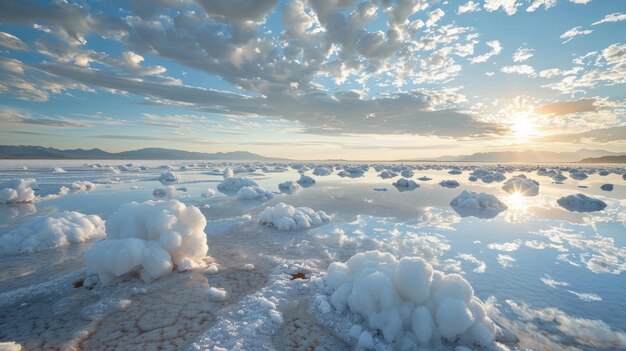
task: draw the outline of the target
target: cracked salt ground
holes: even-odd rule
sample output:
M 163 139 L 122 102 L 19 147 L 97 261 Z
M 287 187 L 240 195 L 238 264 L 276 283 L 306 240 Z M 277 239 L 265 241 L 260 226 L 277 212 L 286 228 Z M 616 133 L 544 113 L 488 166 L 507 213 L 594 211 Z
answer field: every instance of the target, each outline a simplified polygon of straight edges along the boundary
M 301 351 L 314 350 L 319 351 L 350 350 L 352 347 L 336 336 L 332 331 L 316 322 L 312 317 L 308 310 L 310 305 L 310 299 L 304 298 L 293 302 L 284 312 L 283 321 L 283 326 L 276 332 L 272 338 L 273 345 L 277 350 L 286 351 Z

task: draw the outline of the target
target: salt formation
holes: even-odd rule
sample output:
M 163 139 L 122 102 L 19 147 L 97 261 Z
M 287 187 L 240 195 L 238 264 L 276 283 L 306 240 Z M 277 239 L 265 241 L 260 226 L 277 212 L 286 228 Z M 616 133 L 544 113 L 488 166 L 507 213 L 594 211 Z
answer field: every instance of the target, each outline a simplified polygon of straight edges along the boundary
M 66 172 L 63 168 L 59 167 L 57 167 L 53 169 L 53 173 L 66 173 Z
M 301 175 L 300 179 L 297 182 L 300 186 L 305 187 L 309 187 L 315 184 L 317 182 L 312 177 L 305 175 Z
M 320 176 L 327 176 L 331 174 L 332 174 L 332 170 L 328 168 L 321 166 L 317 166 L 312 170 L 313 175 Z
M 474 294 L 473 288 L 462 276 L 455 274 L 447 274 L 433 269 L 431 265 L 419 257 L 405 257 L 399 260 L 391 254 L 376 251 L 355 254 L 345 263 L 335 262 L 330 265 L 326 274 L 322 279 L 323 294 L 319 295 L 315 301 L 317 307 L 325 315 L 332 312 L 340 314 L 347 312 L 357 316 L 356 321 L 362 320 L 362 324 L 353 324 L 350 335 L 359 347 L 367 349 L 387 349 L 389 344 L 394 345 L 396 349 L 441 348 L 444 343 L 468 347 L 493 348 L 497 345 L 495 339 L 499 329 L 487 315 L 483 304 Z
M 392 171 L 388 170 L 383 170 L 379 175 L 382 179 L 386 179 L 393 178 L 397 176 L 398 176 L 398 174 Z
M 0 183 L 0 203 L 8 204 L 23 203 L 31 203 L 35 198 L 33 187 L 37 187 L 36 179 L 28 178 L 26 179 L 15 179 Z
M 183 271 L 204 266 L 204 259 L 208 251 L 206 235 L 203 231 L 207 223 L 205 218 L 198 208 L 184 204 L 176 200 L 168 201 L 149 201 L 142 203 L 132 202 L 121 206 L 118 211 L 112 214 L 106 222 L 106 239 L 96 243 L 85 253 L 85 260 L 90 270 L 97 274 L 104 284 L 110 284 L 135 274 L 145 281 L 150 281 L 169 274 L 172 270 Z
M 298 184 L 292 181 L 286 181 L 281 183 L 277 186 L 282 193 L 291 194 L 298 190 L 300 187 Z
M 423 181 L 428 181 L 432 180 L 432 178 L 425 176 L 421 176 L 423 177 L 418 178 L 418 180 Z
M 93 183 L 89 181 L 76 181 L 71 184 L 70 189 L 73 192 L 88 192 L 93 190 L 96 189 L 96 185 Z
M 153 196 L 157 198 L 172 197 L 174 196 L 176 192 L 176 188 L 173 186 L 167 186 L 163 188 L 155 188 L 153 191 Z
M 505 180 L 506 178 L 503 173 L 499 170 L 495 171 L 488 170 L 479 168 L 479 169 L 474 170 L 470 175 L 475 177 L 479 179 L 483 182 L 485 183 L 500 182 Z
M 181 180 L 181 177 L 177 174 L 171 171 L 167 170 L 167 171 L 162 172 L 158 180 L 164 183 L 173 183 L 177 182 Z
M 605 184 L 604 183 L 601 187 L 600 186 L 601 190 L 606 191 L 612 191 L 614 187 L 614 185 L 609 183 Z
M 413 190 L 420 186 L 419 184 L 418 184 L 414 181 L 410 179 L 402 178 L 400 178 L 395 182 L 391 184 L 396 187 L 399 191 L 406 191 Z
M 5 254 L 13 254 L 25 252 L 35 252 L 55 248 L 68 246 L 72 244 L 84 242 L 104 235 L 105 231 L 104 221 L 98 215 L 87 215 L 77 212 L 72 212 L 66 211 L 47 217 L 39 217 L 31 221 L 25 223 L 19 227 L 0 237 L 0 253 Z
M 448 188 L 455 188 L 459 186 L 460 185 L 458 181 L 454 180 L 444 180 L 439 183 L 440 186 Z
M 223 173 L 223 177 L 224 179 L 229 178 L 234 176 L 234 174 L 233 170 L 229 167 L 228 167 L 224 169 Z
M 462 174 L 462 172 L 459 168 L 455 168 L 451 170 L 448 173 L 448 174 L 453 175 L 458 175 Z
M 606 203 L 598 199 L 592 198 L 585 195 L 579 192 L 578 194 L 566 196 L 561 198 L 556 201 L 561 206 L 570 211 L 581 212 L 586 212 L 601 211 L 607 206 Z
M 313 209 L 306 207 L 294 207 L 281 202 L 272 207 L 266 207 L 259 215 L 261 223 L 271 227 L 275 227 L 279 230 L 293 230 L 306 229 L 326 223 L 330 222 L 331 218 L 323 211 L 314 211 Z
M 400 175 L 405 178 L 412 178 L 414 175 L 413 169 L 407 168 L 401 171 Z
M 579 171 L 574 171 L 570 173 L 570 177 L 573 179 L 578 180 L 583 180 L 587 178 L 588 178 L 587 174 L 583 172 Z
M 453 199 L 450 203 L 451 207 L 462 217 L 473 216 L 481 218 L 490 218 L 494 217 L 499 213 L 509 208 L 495 196 L 491 194 L 483 193 L 479 193 L 468 191 L 463 191 L 462 193 Z
M 336 174 L 341 177 L 345 177 L 354 178 L 363 177 L 365 173 L 364 169 L 360 167 L 347 167 L 340 171 L 340 172 Z
M 562 184 L 567 178 L 567 177 L 560 173 L 555 175 L 552 178 L 554 182 L 558 184 Z
M 237 193 L 241 188 L 248 186 L 259 186 L 253 179 L 246 177 L 236 177 L 232 176 L 234 177 L 229 177 L 224 179 L 217 187 L 218 191 L 229 195 L 233 195 Z
M 216 195 L 216 191 L 214 189 L 210 188 L 208 188 L 208 189 L 202 192 L 201 196 L 206 198 L 210 198 L 215 196 Z
M 247 186 L 242 188 L 238 191 L 236 195 L 237 199 L 242 200 L 269 200 L 273 198 L 273 193 L 263 188 L 256 186 Z
M 509 193 L 518 193 L 525 196 L 534 196 L 538 195 L 539 189 L 539 183 L 536 181 L 528 178 L 524 175 L 519 175 L 513 177 L 509 179 L 503 184 L 502 189 Z

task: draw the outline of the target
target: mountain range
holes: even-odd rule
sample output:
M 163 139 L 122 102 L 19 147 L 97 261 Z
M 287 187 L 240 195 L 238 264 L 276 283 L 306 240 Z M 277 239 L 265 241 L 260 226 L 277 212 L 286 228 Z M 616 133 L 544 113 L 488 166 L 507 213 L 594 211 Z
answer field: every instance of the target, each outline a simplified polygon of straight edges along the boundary
M 514 151 L 488 152 L 476 153 L 469 155 L 447 156 L 439 157 L 430 161 L 473 162 L 535 162 L 539 163 L 546 162 L 580 162 L 584 159 L 608 156 L 617 156 L 621 154 L 602 150 L 597 150 L 582 149 L 572 152 L 534 151 L 536 150 Z
M 266 157 L 253 153 L 242 151 L 209 153 L 195 152 L 162 148 L 144 148 L 136 150 L 114 153 L 101 150 L 96 148 L 92 149 L 77 149 L 63 150 L 38 146 L 22 146 L 0 145 L 0 159 L 141 159 L 148 160 L 152 159 L 185 160 L 245 160 L 258 161 L 277 160 L 279 159 Z

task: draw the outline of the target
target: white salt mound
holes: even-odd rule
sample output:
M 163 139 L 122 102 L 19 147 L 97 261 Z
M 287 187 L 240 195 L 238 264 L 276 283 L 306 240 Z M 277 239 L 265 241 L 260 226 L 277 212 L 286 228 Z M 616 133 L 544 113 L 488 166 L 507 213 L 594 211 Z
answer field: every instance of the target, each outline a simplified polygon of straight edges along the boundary
M 105 235 L 105 225 L 103 220 L 97 215 L 87 215 L 77 212 L 72 212 L 66 211 L 47 217 L 39 217 L 31 221 L 25 223 L 19 227 L 0 237 L 0 253 L 7 254 L 13 254 L 25 252 L 33 252 L 68 246 L 72 244 L 84 242 Z
M 281 183 L 277 186 L 282 193 L 291 194 L 298 190 L 300 187 L 298 184 L 292 181 L 286 181 Z
M 88 192 L 94 190 L 97 186 L 93 183 L 89 181 L 76 181 L 71 184 L 70 189 L 73 192 Z
M 237 199 L 242 200 L 269 200 L 273 198 L 273 193 L 263 188 L 256 186 L 249 186 L 241 188 L 236 195 Z
M 66 172 L 63 168 L 59 167 L 57 167 L 53 169 L 53 173 L 66 173 Z
M 507 209 L 508 207 L 495 196 L 487 193 L 479 193 L 468 191 L 464 191 L 453 199 L 449 204 L 462 216 L 474 216 L 484 218 L 490 218 Z
M 392 183 L 392 185 L 400 189 L 408 190 L 412 190 L 420 186 L 419 184 L 418 184 L 414 181 L 410 179 L 403 178 L 399 178 L 396 182 Z
M 31 203 L 35 198 L 33 187 L 37 187 L 36 179 L 28 178 L 26 179 L 15 179 L 0 183 L 0 203 L 8 204 L 23 203 Z
M 176 192 L 176 188 L 173 186 L 167 186 L 163 188 L 155 188 L 153 191 L 153 196 L 159 198 L 169 197 L 173 197 L 174 196 Z
M 467 346 L 471 348 L 491 348 L 495 346 L 495 338 L 499 328 L 494 323 L 486 314 L 483 304 L 474 294 L 473 288 L 462 276 L 455 274 L 447 274 L 433 269 L 431 265 L 419 257 L 406 257 L 399 260 L 391 254 L 373 251 L 353 255 L 346 263 L 335 262 L 330 265 L 326 275 L 322 278 L 324 293 L 316 299 L 319 307 L 329 313 L 351 313 L 363 318 L 364 329 L 355 341 L 362 347 L 369 349 L 388 349 L 392 344 L 394 348 L 411 349 L 437 349 L 442 347 L 444 341 L 453 345 Z M 357 334 L 361 328 L 353 326 L 350 334 Z
M 223 173 L 223 177 L 224 179 L 229 178 L 234 176 L 234 173 L 232 169 L 228 167 L 224 169 Z
M 606 203 L 598 199 L 592 198 L 585 195 L 579 192 L 578 194 L 566 196 L 561 198 L 556 201 L 561 206 L 570 211 L 581 212 L 587 212 L 600 211 L 604 209 L 607 205 Z
M 300 186 L 307 187 L 311 186 L 316 183 L 315 179 L 309 176 L 305 175 L 301 175 L 300 179 L 297 182 Z
M 206 220 L 198 208 L 184 204 L 176 200 L 169 201 L 149 201 L 142 203 L 133 202 L 121 206 L 118 211 L 112 214 L 106 222 L 106 239 L 96 243 L 85 253 L 85 260 L 90 270 L 96 273 L 104 284 L 110 284 L 137 273 L 143 281 L 150 281 L 169 274 L 172 270 L 183 271 L 205 266 L 203 259 L 207 256 L 208 248 L 205 232 Z
M 217 187 L 218 191 L 227 194 L 236 194 L 241 188 L 245 187 L 258 186 L 258 185 L 253 179 L 246 177 L 236 177 L 232 176 L 224 179 Z
M 503 184 L 502 189 L 509 193 L 518 193 L 525 196 L 534 196 L 538 195 L 539 191 L 539 183 L 536 181 L 528 178 L 524 175 L 519 175 L 513 177 L 509 179 Z
M 444 180 L 439 183 L 440 186 L 448 188 L 455 188 L 459 186 L 460 185 L 458 181 L 454 180 Z
M 216 191 L 214 189 L 210 188 L 208 188 L 208 189 L 202 192 L 201 196 L 206 198 L 210 198 L 215 196 L 216 195 Z
M 266 207 L 259 215 L 261 223 L 271 227 L 275 227 L 279 230 L 293 230 L 306 229 L 326 223 L 330 222 L 331 218 L 323 211 L 314 211 L 313 209 L 306 207 L 299 207 L 297 208 L 280 202 L 273 207 Z
M 312 173 L 317 176 L 328 176 L 328 175 L 332 174 L 332 169 L 327 168 L 322 166 L 318 166 L 313 169 Z
M 177 174 L 171 171 L 167 170 L 167 171 L 162 172 L 159 178 L 159 181 L 166 183 L 172 183 L 177 182 L 181 180 L 181 177 Z

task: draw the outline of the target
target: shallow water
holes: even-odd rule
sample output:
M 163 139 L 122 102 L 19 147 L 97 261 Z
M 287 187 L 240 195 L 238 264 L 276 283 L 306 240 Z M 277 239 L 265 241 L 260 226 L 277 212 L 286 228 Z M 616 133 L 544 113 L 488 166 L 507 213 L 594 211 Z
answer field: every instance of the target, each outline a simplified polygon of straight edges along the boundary
M 581 181 L 570 179 L 555 185 L 550 178 L 516 170 L 505 176 L 524 174 L 540 183 L 539 196 L 525 197 L 505 193 L 501 183 L 469 182 L 467 169 L 460 175 L 447 174 L 448 169 L 415 169 L 414 180 L 422 176 L 433 178 L 412 191 L 400 191 L 391 184 L 399 177 L 382 180 L 372 168 L 363 177 L 313 176 L 318 183 L 289 195 L 278 192 L 278 183 L 299 178 L 298 170 L 247 174 L 262 187 L 276 192 L 271 201 L 241 200 L 218 192 L 214 198 L 203 198 L 202 191 L 215 187 L 224 179 L 210 170 L 226 166 L 218 163 L 175 172 L 182 177 L 174 197 L 188 205 L 198 206 L 209 222 L 206 230 L 210 257 L 220 268 L 216 274 L 207 270 L 173 274 L 149 284 L 136 280 L 90 290 L 73 286 L 87 275 L 82 255 L 94 242 L 33 253 L 0 256 L 0 342 L 14 341 L 29 349 L 183 348 L 194 347 L 241 349 L 350 349 L 355 347 L 319 320 L 309 308 L 314 288 L 308 278 L 322 275 L 330 262 L 347 260 L 355 253 L 373 249 L 389 252 L 398 257 L 413 255 L 423 257 L 441 271 L 460 273 L 471 283 L 479 299 L 488 300 L 496 311 L 491 316 L 514 331 L 521 340 L 508 348 L 570 349 L 599 349 L 592 338 L 615 337 L 625 343 L 626 277 L 626 185 L 620 173 L 601 177 L 596 173 Z M 124 203 L 154 199 L 153 189 L 164 186 L 157 180 L 165 165 L 177 167 L 191 162 L 159 161 L 132 161 L 134 169 L 113 171 L 108 168 L 92 168 L 89 164 L 123 165 L 130 161 L 0 161 L 0 181 L 16 178 L 35 178 L 39 185 L 37 196 L 55 195 L 62 186 L 86 179 L 99 185 L 94 191 L 70 194 L 25 205 L 0 205 L 0 236 L 37 217 L 68 210 L 99 215 L 105 220 Z M 257 215 L 262 209 L 280 202 L 322 210 L 332 216 L 332 223 L 308 230 L 284 232 L 258 224 Z M 464 190 L 494 194 L 509 207 L 493 218 L 461 217 L 448 203 Z M 557 198 L 580 192 L 604 201 L 608 206 L 602 211 L 586 213 L 570 212 L 557 204 Z M 228 299 L 220 303 L 207 299 L 206 290 L 210 285 L 228 290 Z M 591 335 L 576 338 L 576 318 L 592 320 Z M 551 307 L 563 313 L 559 318 L 543 319 L 538 312 Z M 449 179 L 458 181 L 461 185 L 453 189 L 441 187 L 438 182 Z M 289 280 L 290 272 L 306 271 L 307 279 Z M 616 185 L 610 193 L 599 187 L 607 182 Z M 280 312 L 282 323 L 275 323 L 272 310 Z M 62 167 L 66 173 L 52 173 L 53 167 Z M 273 301 L 274 307 L 266 308 L 265 300 Z M 527 170 L 535 166 L 515 165 Z M 243 268 L 251 262 L 255 270 Z M 607 342 L 606 349 L 616 348 Z

